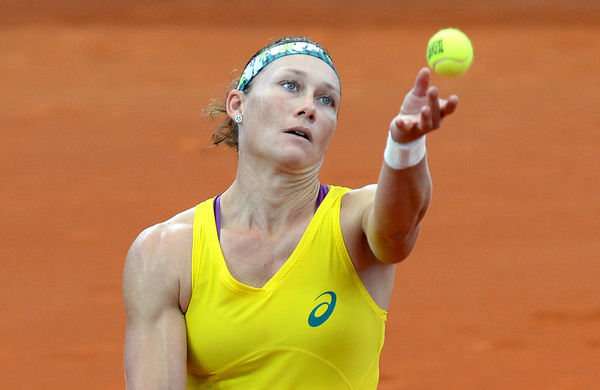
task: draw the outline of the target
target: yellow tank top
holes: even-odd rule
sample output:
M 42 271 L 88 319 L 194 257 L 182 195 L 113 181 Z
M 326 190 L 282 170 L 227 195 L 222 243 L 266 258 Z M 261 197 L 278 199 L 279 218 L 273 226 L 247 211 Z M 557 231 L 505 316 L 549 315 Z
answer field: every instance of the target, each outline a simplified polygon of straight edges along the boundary
M 312 390 L 361 389 L 376 390 L 379 378 L 379 357 L 384 341 L 386 312 L 378 307 L 369 295 L 358 276 L 344 244 L 340 224 L 341 198 L 349 189 L 333 186 L 315 213 L 300 242 L 282 268 L 261 288 L 250 287 L 235 280 L 228 271 L 218 239 L 212 198 L 196 206 L 193 231 L 192 272 L 192 295 L 186 315 L 188 346 L 188 389 L 308 389 Z

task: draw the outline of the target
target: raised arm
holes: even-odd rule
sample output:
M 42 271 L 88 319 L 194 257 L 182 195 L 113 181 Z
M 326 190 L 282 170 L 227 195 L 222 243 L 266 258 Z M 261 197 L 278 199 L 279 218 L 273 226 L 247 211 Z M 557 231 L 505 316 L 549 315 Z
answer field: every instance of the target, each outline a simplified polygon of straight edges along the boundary
M 126 258 L 123 279 L 123 290 L 127 321 L 124 361 L 127 389 L 185 389 L 187 380 L 186 363 L 187 356 L 185 319 L 181 307 L 181 293 L 180 289 L 186 245 L 181 229 L 167 224 L 160 224 L 145 231 L 135 240 Z
M 351 208 L 358 208 L 362 233 L 366 237 L 367 247 L 376 259 L 384 263 L 397 263 L 406 258 L 414 247 L 421 223 L 430 202 L 432 185 L 425 155 L 425 135 L 439 128 L 444 117 L 454 112 L 459 98 L 453 94 L 448 100 L 439 99 L 437 88 L 429 86 L 431 75 L 429 68 L 422 68 L 418 74 L 414 87 L 406 96 L 399 114 L 390 122 L 389 139 L 377 186 L 367 187 L 347 201 Z

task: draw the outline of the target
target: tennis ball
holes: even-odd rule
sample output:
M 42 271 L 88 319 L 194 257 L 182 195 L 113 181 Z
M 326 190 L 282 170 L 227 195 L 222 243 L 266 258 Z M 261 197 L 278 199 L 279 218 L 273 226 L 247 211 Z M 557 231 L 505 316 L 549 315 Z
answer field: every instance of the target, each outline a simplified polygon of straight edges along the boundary
M 471 65 L 473 58 L 473 48 L 470 40 L 464 33 L 457 29 L 453 28 L 439 30 L 430 40 L 427 49 L 427 60 L 431 69 L 442 76 L 449 77 L 454 77 L 465 73 Z

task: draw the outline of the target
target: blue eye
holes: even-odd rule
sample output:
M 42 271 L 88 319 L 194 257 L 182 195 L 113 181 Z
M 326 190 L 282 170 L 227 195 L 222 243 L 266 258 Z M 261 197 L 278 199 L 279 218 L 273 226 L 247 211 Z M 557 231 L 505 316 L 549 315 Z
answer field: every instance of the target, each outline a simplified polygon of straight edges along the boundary
M 321 97 L 321 101 L 325 104 L 327 105 L 331 105 L 333 103 L 333 99 L 331 97 L 325 96 L 323 97 Z
M 282 83 L 283 87 L 288 89 L 292 91 L 293 91 L 297 90 L 297 86 L 296 83 L 290 81 L 286 81 Z
M 333 96 L 322 96 L 320 97 L 319 98 L 320 102 L 328 106 L 335 107 L 336 103 L 335 98 L 334 100 Z

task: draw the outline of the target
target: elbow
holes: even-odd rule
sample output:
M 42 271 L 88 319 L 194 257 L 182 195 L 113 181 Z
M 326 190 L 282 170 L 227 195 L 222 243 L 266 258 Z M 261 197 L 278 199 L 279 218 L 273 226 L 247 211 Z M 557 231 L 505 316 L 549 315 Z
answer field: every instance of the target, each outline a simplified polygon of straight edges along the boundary
M 391 235 L 374 235 L 368 238 L 370 248 L 377 259 L 383 263 L 392 264 L 399 263 L 409 257 L 415 246 L 419 230 L 419 225 L 407 232 L 401 232 Z

